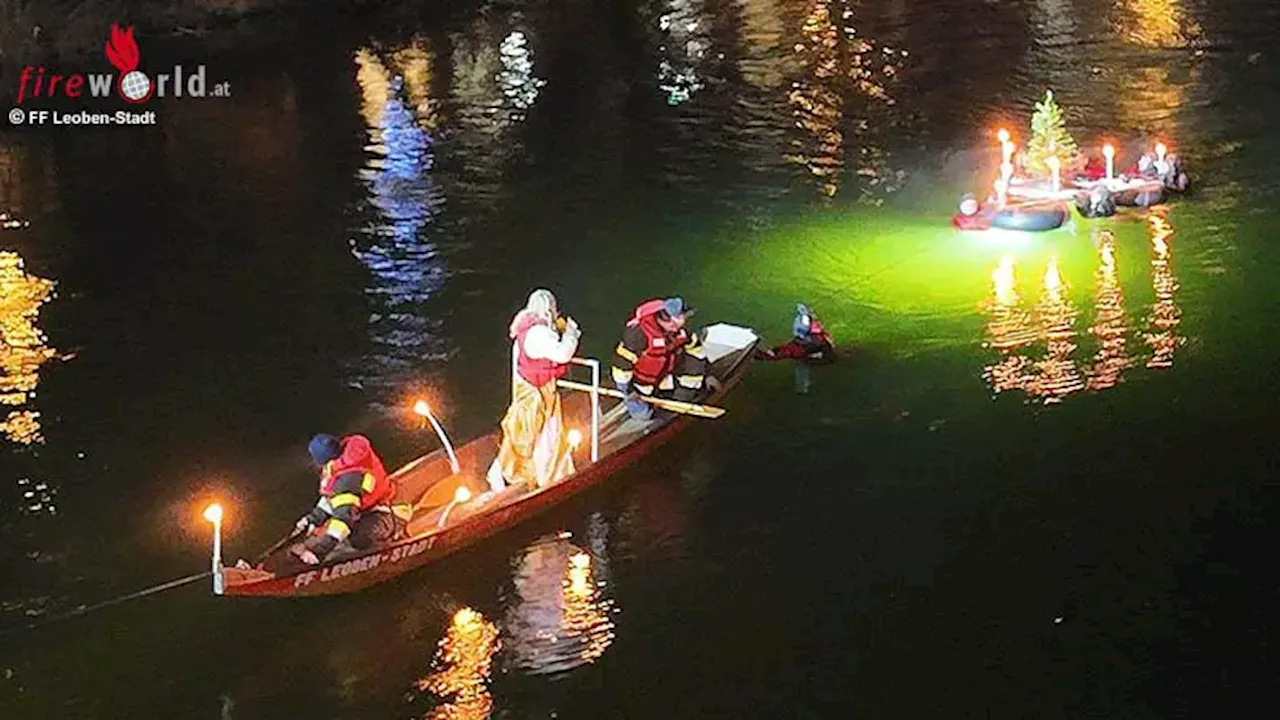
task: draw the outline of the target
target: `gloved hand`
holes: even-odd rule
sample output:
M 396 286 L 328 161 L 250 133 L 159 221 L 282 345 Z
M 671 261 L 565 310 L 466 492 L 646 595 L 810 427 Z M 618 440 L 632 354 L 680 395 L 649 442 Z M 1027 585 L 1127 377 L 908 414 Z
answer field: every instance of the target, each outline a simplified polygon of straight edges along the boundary
M 314 565 L 319 564 L 319 559 L 313 551 L 308 548 L 305 544 L 300 543 L 294 545 L 291 549 L 292 553 L 305 563 L 309 565 Z
M 295 525 L 295 534 L 299 534 L 311 531 L 315 526 L 311 520 L 309 514 L 299 519 Z
M 622 393 L 626 397 L 630 397 L 634 394 L 631 389 L 631 382 L 619 382 L 614 384 L 618 391 Z

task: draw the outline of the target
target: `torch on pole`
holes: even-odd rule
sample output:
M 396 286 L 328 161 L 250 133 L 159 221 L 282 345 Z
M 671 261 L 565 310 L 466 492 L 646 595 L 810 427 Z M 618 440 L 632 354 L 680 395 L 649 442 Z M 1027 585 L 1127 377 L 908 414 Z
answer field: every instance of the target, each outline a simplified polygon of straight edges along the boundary
M 415 413 L 425 418 L 429 421 L 443 445 L 449 458 L 452 471 L 455 475 L 460 473 L 460 467 L 453 447 L 442 427 L 432 413 L 427 402 L 423 400 L 418 400 L 415 404 L 414 409 Z
M 213 592 L 217 595 L 222 595 L 224 591 L 224 579 L 222 571 L 221 552 L 221 524 L 223 515 L 221 506 L 215 503 L 207 507 L 203 517 L 213 525 L 213 545 L 212 560 Z

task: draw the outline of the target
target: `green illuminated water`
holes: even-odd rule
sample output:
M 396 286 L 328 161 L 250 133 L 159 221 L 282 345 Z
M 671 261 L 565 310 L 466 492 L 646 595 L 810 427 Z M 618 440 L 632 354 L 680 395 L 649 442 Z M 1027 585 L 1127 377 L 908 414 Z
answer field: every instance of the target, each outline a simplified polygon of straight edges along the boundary
M 606 358 L 634 304 L 651 296 L 682 293 L 705 320 L 750 324 L 770 343 L 786 339 L 795 302 L 812 305 L 843 349 L 840 363 L 812 369 L 810 393 L 798 395 L 790 363 L 759 364 L 725 403 L 729 411 L 545 519 L 435 567 L 354 596 L 303 602 L 219 601 L 198 585 L 0 639 L 0 717 L 426 717 L 451 706 L 459 717 L 1175 717 L 1229 714 L 1267 700 L 1276 665 L 1267 648 L 1277 587 L 1263 548 L 1271 547 L 1276 292 L 1274 136 L 1276 10 L 1264 2 L 987 3 L 962 0 L 913 9 L 899 3 L 668 2 L 379 11 L 360 19 L 311 16 L 284 50 L 210 57 L 236 88 L 233 104 L 162 104 L 156 134 L 8 132 L 0 137 L 0 210 L 31 224 L 0 230 L 0 248 L 26 261 L 4 277 L 4 383 L 36 382 L 34 395 L 6 398 L 0 417 L 36 412 L 42 444 L 0 435 L 0 620 L 9 628 L 205 569 L 209 534 L 198 512 L 211 497 L 227 503 L 226 551 L 232 560 L 274 541 L 314 499 L 304 448 L 312 432 L 368 432 L 391 465 L 436 447 L 405 413 L 416 388 L 428 388 L 456 442 L 493 427 L 507 399 L 505 325 L 533 287 L 549 286 L 586 331 L 584 353 Z M 958 196 L 990 182 L 994 127 L 1023 131 L 1031 102 L 1052 84 L 1081 146 L 1169 138 L 1191 167 L 1194 193 L 1151 214 L 1137 210 L 1040 235 L 979 237 L 949 227 Z M 56 297 L 21 296 L 19 276 L 56 280 Z M 461 670 L 437 656 L 442 638 L 465 651 Z

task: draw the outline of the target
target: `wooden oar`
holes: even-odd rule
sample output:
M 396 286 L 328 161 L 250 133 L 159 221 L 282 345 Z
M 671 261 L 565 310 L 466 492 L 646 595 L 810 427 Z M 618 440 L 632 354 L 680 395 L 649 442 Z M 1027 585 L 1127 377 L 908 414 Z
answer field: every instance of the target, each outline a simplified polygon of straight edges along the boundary
M 656 407 L 684 414 L 711 419 L 718 418 L 725 414 L 726 410 L 722 408 L 659 398 L 653 398 L 642 395 L 635 395 L 637 399 L 650 404 Z M 592 391 L 592 386 L 587 384 L 564 380 L 557 380 L 558 386 L 570 389 L 588 392 Z M 600 394 L 621 399 L 627 399 L 626 395 L 615 389 L 602 387 L 598 389 Z
M 289 534 L 278 541 L 255 559 L 253 564 L 258 564 L 295 539 L 304 533 L 303 530 L 295 526 L 294 530 Z

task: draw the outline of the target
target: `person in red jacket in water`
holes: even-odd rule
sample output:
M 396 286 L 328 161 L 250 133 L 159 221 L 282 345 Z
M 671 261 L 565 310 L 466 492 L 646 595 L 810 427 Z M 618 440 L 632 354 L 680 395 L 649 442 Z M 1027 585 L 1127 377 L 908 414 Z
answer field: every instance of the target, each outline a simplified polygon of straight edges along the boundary
M 391 508 L 396 489 L 368 439 L 362 435 L 351 435 L 339 439 L 327 434 L 318 434 L 310 441 L 308 451 L 315 463 L 320 467 L 319 500 L 315 508 L 296 523 L 297 532 L 310 532 L 323 527 L 324 533 L 314 534 L 304 542 L 293 546 L 292 553 L 307 564 L 316 564 L 324 561 L 344 540 L 357 550 L 366 550 L 378 542 L 392 539 L 402 531 L 402 524 Z
M 821 322 L 807 305 L 799 302 L 793 322 L 793 338 L 786 343 L 760 352 L 759 359 L 765 360 L 778 360 L 789 359 L 813 362 L 830 362 L 835 360 L 835 346 L 831 335 L 825 329 Z

